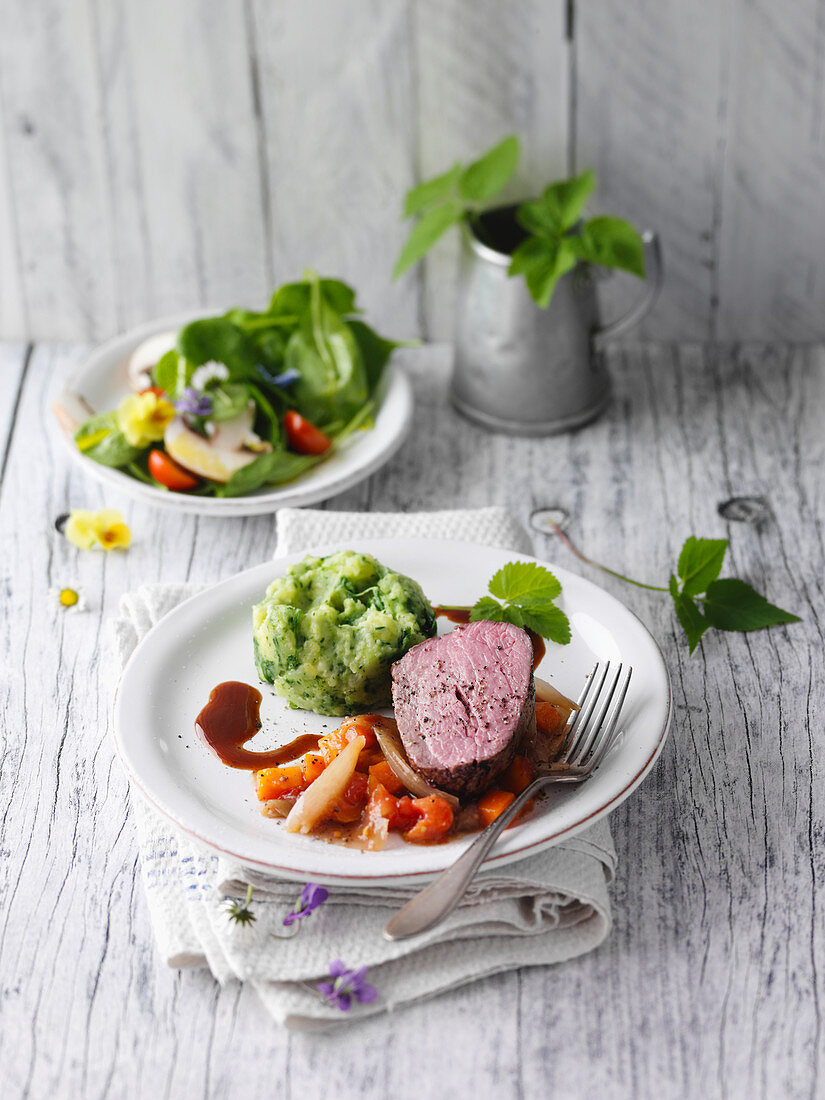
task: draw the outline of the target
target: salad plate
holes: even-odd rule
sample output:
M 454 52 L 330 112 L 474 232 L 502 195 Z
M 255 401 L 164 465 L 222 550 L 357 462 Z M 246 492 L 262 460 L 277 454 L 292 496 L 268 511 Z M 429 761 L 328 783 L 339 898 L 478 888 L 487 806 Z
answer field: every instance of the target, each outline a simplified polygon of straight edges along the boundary
M 266 751 L 304 734 L 328 733 L 342 720 L 290 708 L 269 686 L 259 684 L 253 657 L 251 606 L 261 598 L 269 582 L 310 553 L 324 556 L 343 547 L 322 547 L 270 561 L 239 574 L 187 600 L 156 625 L 135 650 L 122 674 L 114 704 L 114 734 L 118 754 L 132 783 L 169 823 L 228 859 L 293 880 L 374 885 L 424 882 L 451 864 L 473 839 L 474 834 L 458 836 L 440 844 L 414 845 L 393 836 L 381 851 L 366 851 L 284 831 L 282 823 L 262 814 L 250 772 L 226 767 L 197 736 L 194 722 L 216 684 L 235 679 L 260 687 L 262 728 L 247 747 Z M 573 641 L 564 647 L 550 643 L 536 673 L 575 698 L 598 659 L 620 660 L 633 666 L 633 677 L 623 713 L 624 727 L 603 764 L 584 785 L 552 789 L 521 822 L 506 831 L 492 851 L 485 868 L 524 858 L 579 832 L 611 812 L 638 787 L 655 762 L 668 734 L 672 708 L 669 676 L 659 647 L 641 622 L 622 603 L 591 582 L 551 564 L 563 587 L 559 603 L 570 619 Z M 473 544 L 448 541 L 374 539 L 354 541 L 346 548 L 369 553 L 387 566 L 418 581 L 433 604 L 468 605 L 483 595 L 493 574 L 509 560 L 534 561 L 528 556 Z M 454 628 L 439 619 L 440 633 Z
M 375 392 L 374 424 L 368 429 L 356 431 L 337 447 L 330 457 L 290 482 L 260 489 L 243 496 L 212 497 L 173 492 L 139 481 L 122 470 L 102 465 L 81 453 L 74 441 L 71 430 L 61 424 L 60 432 L 73 458 L 87 474 L 105 486 L 119 490 L 145 503 L 186 513 L 207 514 L 213 516 L 244 516 L 270 513 L 283 506 L 302 506 L 321 501 L 346 490 L 368 477 L 388 461 L 403 443 L 410 426 L 413 409 L 412 389 L 407 377 L 397 364 L 390 362 Z M 138 327 L 99 346 L 86 357 L 67 384 L 58 406 L 82 405 L 88 414 L 114 408 L 130 391 L 127 373 L 128 357 L 134 349 L 152 336 L 180 328 L 189 322 L 207 315 L 203 310 L 159 319 Z

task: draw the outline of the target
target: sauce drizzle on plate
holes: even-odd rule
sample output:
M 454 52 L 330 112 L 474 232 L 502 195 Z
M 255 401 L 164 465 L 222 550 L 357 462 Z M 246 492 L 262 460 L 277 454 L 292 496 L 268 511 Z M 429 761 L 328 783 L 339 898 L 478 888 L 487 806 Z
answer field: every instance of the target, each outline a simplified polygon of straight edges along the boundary
M 208 701 L 195 720 L 196 729 L 200 737 L 214 754 L 227 766 L 240 769 L 255 770 L 271 767 L 296 759 L 317 748 L 321 736 L 309 734 L 300 736 L 288 744 L 272 750 L 257 752 L 248 750 L 243 747 L 261 728 L 260 713 L 261 693 L 251 685 L 236 681 L 219 683 L 211 692 Z

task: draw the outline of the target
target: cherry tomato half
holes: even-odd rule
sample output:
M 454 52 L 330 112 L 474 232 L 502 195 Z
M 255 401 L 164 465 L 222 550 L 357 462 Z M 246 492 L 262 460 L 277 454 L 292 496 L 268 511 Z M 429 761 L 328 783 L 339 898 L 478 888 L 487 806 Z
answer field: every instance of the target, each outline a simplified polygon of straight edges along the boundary
M 199 483 L 199 479 L 195 477 L 162 451 L 155 449 L 151 449 L 148 460 L 148 468 L 151 475 L 159 482 L 174 491 L 185 491 L 196 487 Z
M 291 448 L 300 454 L 313 455 L 323 454 L 329 449 L 332 443 L 331 439 L 313 424 L 294 410 L 288 410 L 284 418 L 284 425 L 288 441 Z
M 160 398 L 166 396 L 165 391 L 163 388 L 156 386 L 150 386 L 140 391 L 141 395 L 148 393 L 153 393 L 156 397 Z

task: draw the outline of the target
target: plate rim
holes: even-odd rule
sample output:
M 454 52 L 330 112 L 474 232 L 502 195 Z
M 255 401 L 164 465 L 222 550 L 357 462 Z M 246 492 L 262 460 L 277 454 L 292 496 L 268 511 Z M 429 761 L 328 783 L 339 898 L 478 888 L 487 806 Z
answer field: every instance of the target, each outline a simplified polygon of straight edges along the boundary
M 79 468 L 100 484 L 120 491 L 139 502 L 171 511 L 224 518 L 273 513 L 280 507 L 298 507 L 328 499 L 351 488 L 374 473 L 394 456 L 409 434 L 414 408 L 414 401 L 410 379 L 399 363 L 390 359 L 382 379 L 383 395 L 375 420 L 390 399 L 399 403 L 400 421 L 395 432 L 372 458 L 323 488 L 301 478 L 263 493 L 229 498 L 194 497 L 163 492 L 129 477 L 121 471 L 100 465 L 79 452 L 70 434 L 54 416 L 58 434 Z M 221 316 L 225 309 L 189 310 L 148 321 L 113 336 L 89 349 L 76 364 L 61 388 L 57 401 L 65 395 L 78 392 L 78 382 L 96 361 L 117 354 L 123 344 L 122 357 L 145 339 L 171 328 L 177 328 L 197 318 Z
M 236 861 L 243 866 L 254 867 L 293 881 L 305 881 L 308 874 L 316 881 L 340 885 L 355 883 L 365 887 L 429 881 L 442 871 L 423 870 L 358 874 L 347 872 L 299 872 L 292 868 L 239 853 L 203 836 L 194 828 L 184 823 L 173 810 L 160 804 L 146 789 L 127 762 L 118 727 L 118 707 L 122 682 L 132 664 L 159 628 L 203 596 L 234 583 L 245 575 L 262 570 L 267 566 L 277 568 L 279 561 L 300 555 L 325 554 L 333 552 L 328 544 L 320 543 L 279 558 L 275 557 L 240 571 L 193 594 L 162 616 L 132 651 L 118 678 L 112 704 L 112 733 L 118 758 L 129 780 L 144 798 L 170 823 L 210 851 Z M 563 567 L 505 547 L 495 547 L 459 540 L 406 538 L 368 538 L 357 540 L 362 543 L 392 545 L 400 542 L 417 544 L 424 548 L 434 543 L 459 548 L 500 550 L 520 560 L 526 559 L 574 577 L 587 588 L 593 590 L 633 618 L 650 641 L 659 660 L 666 687 L 665 716 L 651 753 L 629 781 L 603 805 L 550 834 L 526 843 L 515 850 L 489 854 L 482 865 L 483 870 L 519 861 L 555 845 L 566 836 L 575 834 L 607 816 L 639 786 L 651 771 L 663 748 L 671 727 L 674 707 L 671 676 L 659 643 L 636 613 L 615 596 L 591 580 Z

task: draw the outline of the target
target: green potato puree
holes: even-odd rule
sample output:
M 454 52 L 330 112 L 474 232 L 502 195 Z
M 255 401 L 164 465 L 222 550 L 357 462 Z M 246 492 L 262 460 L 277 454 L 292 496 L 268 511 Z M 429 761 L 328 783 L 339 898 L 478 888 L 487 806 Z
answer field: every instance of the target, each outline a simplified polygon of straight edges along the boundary
M 340 716 L 391 704 L 390 666 L 414 645 L 437 633 L 434 612 L 417 582 L 388 568 L 369 555 L 348 550 L 322 558 L 309 556 L 271 583 L 262 602 L 253 607 L 253 631 L 256 668 L 262 681 L 272 684 L 293 708 Z

